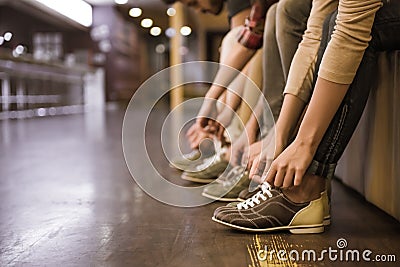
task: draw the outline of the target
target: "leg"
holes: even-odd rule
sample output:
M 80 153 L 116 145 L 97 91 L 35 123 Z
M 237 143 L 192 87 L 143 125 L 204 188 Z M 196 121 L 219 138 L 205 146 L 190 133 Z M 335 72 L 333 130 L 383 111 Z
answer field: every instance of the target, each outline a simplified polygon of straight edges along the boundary
M 277 5 L 270 8 L 267 15 L 264 39 L 264 60 L 263 64 L 264 76 L 264 91 L 266 98 L 269 103 L 275 119 L 276 120 L 280 112 L 283 100 L 282 93 L 287 81 L 288 74 L 291 62 L 301 40 L 304 32 L 307 26 L 307 22 L 311 9 L 312 0 L 305 0 L 301 1 L 295 0 L 280 0 Z
M 276 17 L 276 38 L 278 46 L 284 78 L 286 82 L 288 76 L 290 65 L 307 26 L 307 21 L 310 14 L 312 4 L 312 0 L 304 0 L 300 1 L 296 0 L 282 0 L 278 2 Z
M 281 97 L 283 89 L 285 85 L 285 81 L 283 73 L 283 69 L 279 53 L 279 49 L 277 44 L 276 33 L 276 19 L 277 3 L 269 9 L 267 13 L 264 33 L 263 62 L 263 88 L 264 94 L 267 100 L 270 105 L 272 111 L 275 118 L 276 119 L 280 111 L 281 105 Z
M 356 75 L 342 103 L 323 138 L 317 150 L 316 154 L 312 163 L 307 173 L 323 177 L 332 177 L 337 163 L 344 151 L 359 121 L 367 101 L 370 90 L 375 86 L 376 82 L 374 78 L 376 71 L 376 51 L 395 49 L 400 49 L 400 39 L 398 35 L 392 33 L 400 31 L 400 3 L 396 0 L 385 4 L 377 13 L 372 33 L 372 39 L 365 53 Z M 319 58 L 321 58 L 328 42 L 334 27 L 336 13 L 334 13 L 325 24 L 324 31 L 324 37 L 320 47 Z

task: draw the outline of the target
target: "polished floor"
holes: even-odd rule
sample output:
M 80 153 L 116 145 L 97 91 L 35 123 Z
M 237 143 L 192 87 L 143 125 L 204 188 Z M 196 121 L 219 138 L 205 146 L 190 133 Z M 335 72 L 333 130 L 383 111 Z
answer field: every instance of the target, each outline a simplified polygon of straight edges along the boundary
M 133 180 L 125 164 L 121 142 L 121 129 L 124 109 L 118 108 L 105 111 L 76 115 L 0 122 L 0 266 L 205 266 L 253 267 L 260 266 L 368 266 L 400 266 L 400 223 L 368 203 L 360 196 L 336 181 L 333 182 L 333 206 L 332 211 L 333 223 L 322 235 L 291 235 L 285 232 L 273 234 L 248 234 L 228 229 L 211 221 L 213 210 L 221 204 L 215 203 L 196 208 L 177 208 L 160 203 L 144 193 Z M 338 250 L 339 241 L 348 243 L 345 248 L 372 251 L 371 255 L 396 256 L 397 262 L 351 262 L 326 257 L 319 261 L 308 260 L 304 261 L 280 260 L 276 256 L 279 250 L 290 251 L 296 249 L 301 253 L 305 250 L 321 251 L 330 248 Z M 164 174 L 178 181 L 179 173 L 169 168 L 166 163 L 160 163 Z M 263 249 L 269 253 L 265 260 L 259 252 Z M 137 155 L 138 165 L 144 156 Z M 156 134 L 150 138 L 158 138 Z

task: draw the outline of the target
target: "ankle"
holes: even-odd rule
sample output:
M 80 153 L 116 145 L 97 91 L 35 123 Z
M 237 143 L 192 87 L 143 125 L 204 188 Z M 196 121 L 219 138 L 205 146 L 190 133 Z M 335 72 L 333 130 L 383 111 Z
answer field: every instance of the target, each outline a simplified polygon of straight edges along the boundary
M 325 178 L 319 176 L 311 175 L 305 175 L 302 182 L 299 186 L 295 186 L 282 190 L 285 196 L 290 200 L 296 203 L 302 203 L 311 201 L 317 199 L 321 197 L 321 192 L 325 191 Z

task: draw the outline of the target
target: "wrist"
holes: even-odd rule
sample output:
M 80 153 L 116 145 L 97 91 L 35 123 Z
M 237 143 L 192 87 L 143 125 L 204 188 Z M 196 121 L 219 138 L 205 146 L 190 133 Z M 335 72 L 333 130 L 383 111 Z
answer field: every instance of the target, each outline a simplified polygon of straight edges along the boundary
M 216 121 L 220 124 L 225 127 L 228 127 L 230 124 L 233 118 L 233 114 L 235 114 L 229 109 L 226 108 L 217 116 Z
M 308 149 L 312 152 L 310 153 L 315 153 L 318 147 L 319 143 L 319 142 L 315 136 L 311 134 L 304 135 L 299 133 L 294 141 L 296 143 L 300 146 L 310 148 Z
M 254 142 L 255 138 L 256 140 L 257 135 L 257 131 L 253 130 L 255 129 L 249 128 L 245 128 L 245 130 L 244 130 L 247 134 L 248 141 L 249 139 L 252 142 Z
M 210 100 L 214 100 L 214 101 L 218 99 L 221 95 L 225 89 L 224 88 L 224 87 L 214 84 L 213 83 L 205 95 L 205 98 Z
M 275 143 L 281 147 L 285 147 L 288 145 L 289 141 L 290 131 L 285 131 L 280 128 L 279 125 L 276 125 L 275 139 Z
M 215 99 L 211 99 L 207 97 L 206 96 L 206 100 L 205 98 L 202 105 L 200 108 L 198 115 L 200 117 L 206 117 L 210 115 L 211 114 L 214 107 L 216 103 L 215 104 L 216 100 Z

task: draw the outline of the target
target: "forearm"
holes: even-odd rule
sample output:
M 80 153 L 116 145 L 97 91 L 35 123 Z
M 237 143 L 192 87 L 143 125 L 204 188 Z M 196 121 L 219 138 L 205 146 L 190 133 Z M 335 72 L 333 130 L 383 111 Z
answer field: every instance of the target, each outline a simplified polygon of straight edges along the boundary
M 303 112 L 306 103 L 298 97 L 291 94 L 285 94 L 284 100 L 280 114 L 276 124 L 276 142 L 278 146 L 283 147 L 287 147 L 289 140 L 293 135 L 296 128 Z
M 237 110 L 242 102 L 242 99 L 240 95 L 237 94 L 241 92 L 235 92 L 228 90 L 227 89 L 226 97 L 226 101 L 221 112 L 218 114 L 217 121 L 223 121 L 226 125 L 224 126 L 228 126 L 233 118 L 234 115 Z
M 296 139 L 299 143 L 309 146 L 314 153 L 317 149 L 326 131 L 330 124 L 342 101 L 349 87 L 349 84 L 340 84 L 334 83 L 319 77 L 317 80 L 313 94 L 309 105 L 299 129 Z
M 341 0 L 339 6 L 335 29 L 322 59 L 319 74 L 311 100 L 310 104 L 299 130 L 298 140 L 310 146 L 316 150 L 323 136 L 345 95 L 355 75 L 364 52 L 370 39 L 371 28 L 374 20 L 375 14 L 382 4 L 381 0 L 365 0 L 361 5 L 361 1 Z
M 217 73 L 213 83 L 206 95 L 206 97 L 216 99 L 220 96 L 225 89 L 233 80 L 244 67 L 247 63 L 250 60 L 257 50 L 247 48 L 236 42 L 233 46 L 230 55 L 220 62 L 221 65 Z
M 266 101 L 263 95 L 261 95 L 249 119 L 246 124 L 245 128 L 247 132 L 255 137 L 260 127 L 261 120 L 266 103 Z
M 211 106 L 215 104 L 215 102 L 222 94 L 237 75 L 243 75 L 239 73 L 256 52 L 256 50 L 250 49 L 245 47 L 238 43 L 235 43 L 230 56 L 223 61 L 221 61 L 221 65 L 217 73 L 213 83 L 207 92 L 205 96 L 205 100 L 199 112 L 198 116 L 206 116 Z
M 245 24 L 244 29 L 239 35 L 236 43 L 234 43 L 229 56 L 225 57 L 220 63 L 222 65 L 218 71 L 214 82 L 206 96 L 210 98 L 217 99 L 223 91 L 226 86 L 230 84 L 237 74 L 234 70 L 242 70 L 247 63 L 255 53 L 262 45 L 262 37 L 264 28 L 264 22 L 265 14 L 272 4 L 279 0 L 253 0 L 252 7 L 250 15 Z M 254 36 L 260 36 L 261 38 L 259 41 L 255 41 L 256 37 Z

